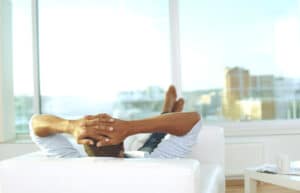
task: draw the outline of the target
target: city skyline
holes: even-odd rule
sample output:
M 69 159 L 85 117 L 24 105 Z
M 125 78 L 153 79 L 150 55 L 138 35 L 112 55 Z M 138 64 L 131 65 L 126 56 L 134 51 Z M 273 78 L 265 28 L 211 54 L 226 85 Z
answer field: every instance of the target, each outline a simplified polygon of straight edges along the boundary
M 272 75 L 257 75 L 253 74 L 247 69 L 236 67 L 234 68 L 226 68 L 224 71 L 224 78 L 226 83 L 223 88 L 219 88 L 193 91 L 184 91 L 183 94 L 185 101 L 185 106 L 184 111 L 195 111 L 199 112 L 205 121 L 254 120 L 287 119 L 300 118 L 300 79 L 296 82 L 280 77 L 276 77 Z M 88 114 L 96 114 L 100 112 L 105 112 L 119 118 L 128 119 L 134 119 L 147 117 L 156 115 L 160 113 L 164 97 L 164 89 L 158 86 L 150 86 L 142 90 L 128 90 L 119 92 L 118 96 L 114 100 L 106 101 L 101 101 L 95 96 L 86 97 L 74 96 L 41 96 L 42 112 L 53 114 L 67 118 L 78 118 Z M 33 97 L 23 96 L 15 96 L 16 120 L 16 125 L 19 133 L 28 132 L 27 124 L 33 112 Z M 227 77 L 228 72 L 232 72 Z

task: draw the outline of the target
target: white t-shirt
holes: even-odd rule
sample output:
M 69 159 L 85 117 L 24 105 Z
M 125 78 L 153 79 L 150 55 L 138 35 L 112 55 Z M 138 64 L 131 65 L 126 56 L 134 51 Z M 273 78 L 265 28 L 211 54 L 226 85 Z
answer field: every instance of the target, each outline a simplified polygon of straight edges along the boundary
M 58 134 L 52 135 L 45 137 L 39 137 L 34 134 L 32 127 L 32 118 L 29 123 L 30 133 L 33 142 L 38 145 L 38 146 L 45 155 L 49 157 L 66 158 L 82 157 L 86 157 L 87 155 L 82 145 L 77 144 L 74 139 L 65 134 Z M 186 135 L 182 136 L 167 135 L 167 136 L 154 150 L 151 154 L 145 154 L 145 157 L 150 158 L 184 158 L 190 153 L 193 146 L 196 142 L 199 133 L 201 128 L 201 121 L 198 121 L 193 127 Z

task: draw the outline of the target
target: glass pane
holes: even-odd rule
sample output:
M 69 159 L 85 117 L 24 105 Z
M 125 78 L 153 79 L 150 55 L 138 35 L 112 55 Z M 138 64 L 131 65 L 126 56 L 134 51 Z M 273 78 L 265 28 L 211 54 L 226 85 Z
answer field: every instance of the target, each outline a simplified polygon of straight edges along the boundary
M 104 112 L 123 118 L 137 118 L 159 113 L 163 97 L 163 90 L 170 82 L 169 39 L 168 10 L 168 1 L 149 1 L 131 0 L 123 1 L 115 0 L 109 1 L 103 0 L 99 1 L 69 0 L 56 1 L 48 0 L 41 0 L 39 9 L 40 17 L 40 68 L 42 104 L 42 112 L 55 114 L 65 117 L 78 117 L 83 115 Z
M 300 71 L 297 70 L 300 63 L 300 5 L 298 0 L 275 1 L 271 0 L 254 0 L 248 1 L 224 0 L 191 0 L 185 1 L 181 0 L 180 5 L 181 42 L 182 48 L 183 90 L 188 103 L 185 109 L 199 111 L 207 121 L 234 120 L 258 120 L 291 119 L 300 118 Z
M 13 57 L 14 79 L 14 90 L 15 110 L 15 114 L 16 134 L 24 134 L 28 133 L 28 122 L 33 113 L 33 75 L 32 52 L 32 39 L 31 0 L 12 0 L 13 10 L 13 48 Z

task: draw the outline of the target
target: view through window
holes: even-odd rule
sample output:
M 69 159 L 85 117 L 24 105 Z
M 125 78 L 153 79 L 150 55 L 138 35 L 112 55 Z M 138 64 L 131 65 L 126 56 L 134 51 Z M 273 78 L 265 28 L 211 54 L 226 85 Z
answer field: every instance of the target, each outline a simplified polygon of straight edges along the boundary
M 180 21 L 182 61 L 183 93 L 187 101 L 186 110 L 199 111 L 204 119 L 209 121 L 236 120 L 259 120 L 292 119 L 300 118 L 300 73 L 299 69 L 300 61 L 300 6 L 299 1 L 295 0 L 278 1 L 266 0 L 237 1 L 233 0 L 195 0 L 185 1 L 181 0 L 180 5 Z
M 42 108 L 42 113 L 53 113 L 64 117 L 73 118 L 88 114 L 105 112 L 121 118 L 132 119 L 153 115 L 160 112 L 165 88 L 170 84 L 170 75 L 169 8 L 167 0 L 155 1 L 125 0 L 102 1 L 66 0 L 59 1 L 39 0 L 40 68 Z M 300 118 L 300 74 L 297 68 L 300 62 L 300 10 L 300 5 L 298 0 L 275 1 L 267 0 L 262 1 L 206 0 L 181 0 L 179 4 L 183 94 L 186 100 L 185 111 L 199 111 L 203 119 L 210 121 L 255 120 L 294 119 Z M 28 133 L 28 121 L 33 112 L 32 47 L 31 0 L 13 0 L 13 46 L 15 105 L 17 133 Z
M 60 1 L 39 0 L 39 7 L 40 63 L 41 90 L 42 102 L 42 112 L 55 114 L 63 117 L 74 118 L 89 114 L 104 112 L 121 118 L 132 119 L 144 117 L 160 113 L 164 94 L 164 89 L 170 84 L 169 33 L 168 0 L 154 1 L 128 0 L 124 1 L 115 0 L 109 1 L 104 0 L 92 1 L 77 0 L 73 1 L 64 0 Z

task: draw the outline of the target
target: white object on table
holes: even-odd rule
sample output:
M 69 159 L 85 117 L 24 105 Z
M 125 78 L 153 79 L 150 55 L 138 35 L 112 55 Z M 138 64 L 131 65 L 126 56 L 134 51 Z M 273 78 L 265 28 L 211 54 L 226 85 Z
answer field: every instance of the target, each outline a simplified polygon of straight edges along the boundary
M 256 168 L 251 168 L 253 169 L 246 169 L 244 175 L 245 193 L 256 193 L 257 191 L 257 182 L 261 181 L 262 182 L 268 183 L 279 186 L 291 189 L 300 191 L 300 176 L 289 175 L 275 174 L 271 174 L 258 172 Z
M 290 163 L 289 158 L 287 154 L 279 154 L 277 157 L 277 162 L 278 172 L 281 173 L 285 173 L 289 172 L 290 168 Z

